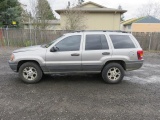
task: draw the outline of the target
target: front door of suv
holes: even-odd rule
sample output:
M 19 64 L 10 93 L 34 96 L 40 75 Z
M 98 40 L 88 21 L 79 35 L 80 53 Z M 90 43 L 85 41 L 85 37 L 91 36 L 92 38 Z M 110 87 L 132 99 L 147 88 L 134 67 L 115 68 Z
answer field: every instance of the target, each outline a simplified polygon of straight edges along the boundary
M 105 34 L 100 33 L 94 34 L 96 33 L 85 33 L 84 36 L 85 36 L 85 40 L 83 44 L 84 48 L 83 46 L 82 57 L 82 70 L 85 71 L 96 72 L 100 72 L 102 68 L 106 61 L 110 59 L 112 55 L 112 51 L 109 44 Z
M 82 38 L 82 34 L 77 34 L 79 35 L 75 35 L 67 36 L 54 45 L 58 50 L 54 52 L 51 52 L 50 49 L 47 51 L 46 58 L 46 65 L 50 72 L 72 72 L 81 71 L 81 50 Z

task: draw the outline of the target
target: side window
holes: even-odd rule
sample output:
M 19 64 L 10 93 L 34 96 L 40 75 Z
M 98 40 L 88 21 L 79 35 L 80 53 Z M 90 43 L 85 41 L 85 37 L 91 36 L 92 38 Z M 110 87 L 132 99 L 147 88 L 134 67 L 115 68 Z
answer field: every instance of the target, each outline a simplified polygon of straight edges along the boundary
M 56 44 L 55 46 L 58 47 L 59 51 L 79 51 L 80 50 L 81 36 L 82 35 L 73 35 L 75 36 L 70 36 L 65 38 Z
M 95 35 L 86 35 L 86 36 L 85 50 L 96 50 L 109 49 L 108 44 L 106 38 L 106 36 L 104 35 L 99 34 Z
M 135 48 L 135 46 L 133 42 L 129 36 L 130 35 L 110 35 L 110 37 L 112 41 L 113 45 L 115 49 L 124 49 L 131 48 Z

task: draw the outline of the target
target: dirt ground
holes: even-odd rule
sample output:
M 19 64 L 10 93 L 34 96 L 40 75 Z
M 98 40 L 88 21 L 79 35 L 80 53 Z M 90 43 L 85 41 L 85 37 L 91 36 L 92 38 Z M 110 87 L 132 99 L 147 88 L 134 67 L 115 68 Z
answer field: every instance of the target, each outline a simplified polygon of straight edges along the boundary
M 56 75 L 44 77 L 40 83 L 31 85 L 23 83 L 19 78 L 17 73 L 14 73 L 9 67 L 7 62 L 11 53 L 15 48 L 0 48 L 0 119 L 3 120 L 36 120 L 40 119 L 44 120 L 48 119 L 61 120 L 99 120 L 103 119 L 110 120 L 156 120 L 160 119 L 160 52 L 145 52 L 145 61 L 143 67 L 139 70 L 127 72 L 122 83 L 117 85 L 113 85 L 105 84 L 101 78 L 96 76 L 88 75 Z

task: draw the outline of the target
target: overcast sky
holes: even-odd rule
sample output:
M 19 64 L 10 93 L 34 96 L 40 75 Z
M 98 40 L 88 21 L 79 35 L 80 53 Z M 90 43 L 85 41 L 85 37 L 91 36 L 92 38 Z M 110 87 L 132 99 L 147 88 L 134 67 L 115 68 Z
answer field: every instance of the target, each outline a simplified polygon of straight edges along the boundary
M 137 9 L 142 5 L 149 2 L 159 2 L 160 4 L 160 0 L 84 0 L 85 2 L 92 1 L 107 7 L 110 8 L 118 8 L 119 5 L 121 5 L 123 9 L 128 11 L 129 12 L 125 13 L 125 19 L 129 19 L 135 17 L 136 15 Z M 68 1 L 70 1 L 72 3 L 77 3 L 75 2 L 79 0 L 48 0 L 48 1 L 50 4 L 53 10 L 65 8 L 67 5 Z M 22 3 L 28 5 L 28 1 L 30 0 L 20 0 Z M 56 15 L 58 18 L 60 17 Z

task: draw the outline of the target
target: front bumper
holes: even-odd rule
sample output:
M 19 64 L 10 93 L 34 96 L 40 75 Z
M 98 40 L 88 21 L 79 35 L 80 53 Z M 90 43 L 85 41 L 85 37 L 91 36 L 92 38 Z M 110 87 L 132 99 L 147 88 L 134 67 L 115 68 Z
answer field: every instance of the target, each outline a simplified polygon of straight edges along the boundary
M 132 61 L 126 62 L 126 70 L 128 71 L 132 70 L 136 70 L 142 67 L 143 65 L 144 60 L 139 60 L 141 61 Z
M 17 63 L 13 63 L 10 61 L 8 62 L 11 69 L 15 72 L 17 72 L 18 63 L 17 65 Z

